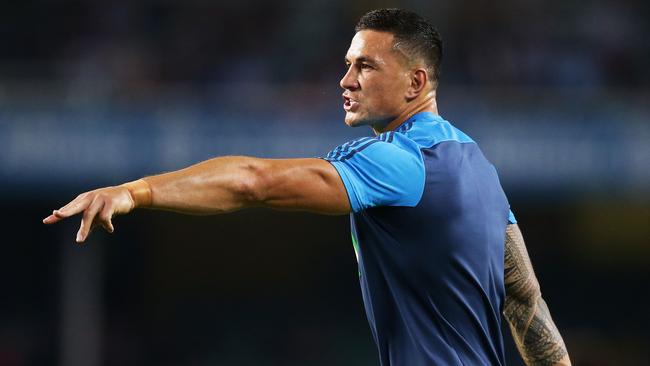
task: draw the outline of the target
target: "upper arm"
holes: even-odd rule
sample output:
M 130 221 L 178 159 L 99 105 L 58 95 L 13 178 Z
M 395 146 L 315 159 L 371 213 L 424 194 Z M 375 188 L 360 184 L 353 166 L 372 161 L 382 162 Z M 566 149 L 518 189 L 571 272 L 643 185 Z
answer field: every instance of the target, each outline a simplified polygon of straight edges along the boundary
M 503 313 L 510 326 L 513 337 L 522 357 L 528 365 L 571 365 L 565 344 L 551 316 L 547 305 L 541 295 L 540 287 L 533 270 L 521 233 L 517 224 L 509 224 L 506 230 L 505 253 L 505 284 L 506 294 L 503 309 Z
M 345 188 L 337 171 L 329 162 L 316 158 L 305 158 L 303 159 L 260 159 L 253 169 L 255 173 L 254 194 L 256 202 L 263 206 L 280 209 L 297 210 L 303 210 L 326 214 L 345 214 L 351 211 Z
M 344 214 L 352 211 L 356 212 L 376 206 L 415 206 L 421 198 L 424 188 L 424 167 L 422 157 L 418 149 L 400 148 L 380 138 L 362 139 L 344 144 L 333 150 L 323 159 L 285 159 L 275 160 L 261 159 L 257 168 L 256 190 L 256 203 L 269 207 L 284 209 L 297 209 L 329 214 Z
M 540 288 L 529 257 L 522 234 L 517 224 L 509 224 L 506 228 L 506 239 L 504 245 L 504 281 L 506 292 L 506 301 L 515 300 L 527 302 L 530 301 L 536 301 L 540 295 Z

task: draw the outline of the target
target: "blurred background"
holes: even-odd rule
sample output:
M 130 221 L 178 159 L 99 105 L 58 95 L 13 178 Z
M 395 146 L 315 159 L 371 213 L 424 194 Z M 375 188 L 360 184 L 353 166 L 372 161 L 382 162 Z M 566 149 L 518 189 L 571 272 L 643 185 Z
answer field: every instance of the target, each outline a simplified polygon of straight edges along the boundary
M 396 5 L 418 11 L 438 27 L 446 44 L 438 99 L 441 115 L 475 138 L 497 169 L 523 231 L 545 298 L 566 342 L 575 365 L 650 365 L 650 16 L 650 2 L 638 0 L 622 1 L 337 1 L 284 0 L 279 2 L 186 0 L 106 1 L 74 0 L 43 1 L 27 0 L 0 3 L 0 183 L 2 238 L 0 261 L 0 366 L 47 365 L 77 366 L 142 365 L 378 365 L 375 349 L 362 306 L 348 218 L 254 210 L 222 216 L 196 217 L 144 210 L 115 220 L 116 232 L 110 235 L 97 229 L 83 247 L 74 244 L 78 218 L 47 228 L 40 220 L 84 191 L 178 168 L 218 155 L 243 154 L 264 157 L 319 157 L 347 139 L 370 134 L 368 129 L 344 126 L 338 82 L 344 71 L 343 59 L 358 18 L 369 9 Z M 510 365 L 523 365 L 510 339 L 506 351 Z

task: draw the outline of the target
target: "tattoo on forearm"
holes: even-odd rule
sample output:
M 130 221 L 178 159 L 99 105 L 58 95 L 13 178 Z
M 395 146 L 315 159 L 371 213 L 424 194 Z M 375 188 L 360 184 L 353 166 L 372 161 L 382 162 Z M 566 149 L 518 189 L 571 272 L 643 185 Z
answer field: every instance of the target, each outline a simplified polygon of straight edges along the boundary
M 567 350 L 562 338 L 550 315 L 547 305 L 541 297 L 540 289 L 529 258 L 522 235 L 517 225 L 508 225 L 504 251 L 504 268 L 506 295 L 504 306 L 504 314 L 510 326 L 516 344 L 523 358 L 527 365 L 553 365 L 567 356 Z

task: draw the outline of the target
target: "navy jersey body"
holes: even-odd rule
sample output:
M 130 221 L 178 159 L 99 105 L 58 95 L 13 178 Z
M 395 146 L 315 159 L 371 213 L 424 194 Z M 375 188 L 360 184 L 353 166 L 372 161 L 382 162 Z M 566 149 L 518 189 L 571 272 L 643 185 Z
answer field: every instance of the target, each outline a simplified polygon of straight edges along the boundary
M 486 159 L 475 142 L 438 115 L 424 112 L 415 115 L 393 131 L 348 142 L 332 150 L 325 158 L 336 168 L 344 183 L 352 209 L 351 220 L 353 242 L 358 262 L 362 294 L 367 315 L 383 366 L 478 365 L 505 365 L 501 327 L 501 314 L 504 295 L 504 246 L 506 224 L 515 222 L 495 169 Z

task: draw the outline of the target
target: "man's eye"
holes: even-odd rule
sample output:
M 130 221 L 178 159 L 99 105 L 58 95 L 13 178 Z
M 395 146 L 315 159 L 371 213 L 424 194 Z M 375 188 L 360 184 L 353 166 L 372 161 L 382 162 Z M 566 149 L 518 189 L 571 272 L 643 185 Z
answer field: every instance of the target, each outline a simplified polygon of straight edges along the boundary
M 371 65 L 363 63 L 360 67 L 362 68 L 360 69 L 371 69 L 372 67 Z

